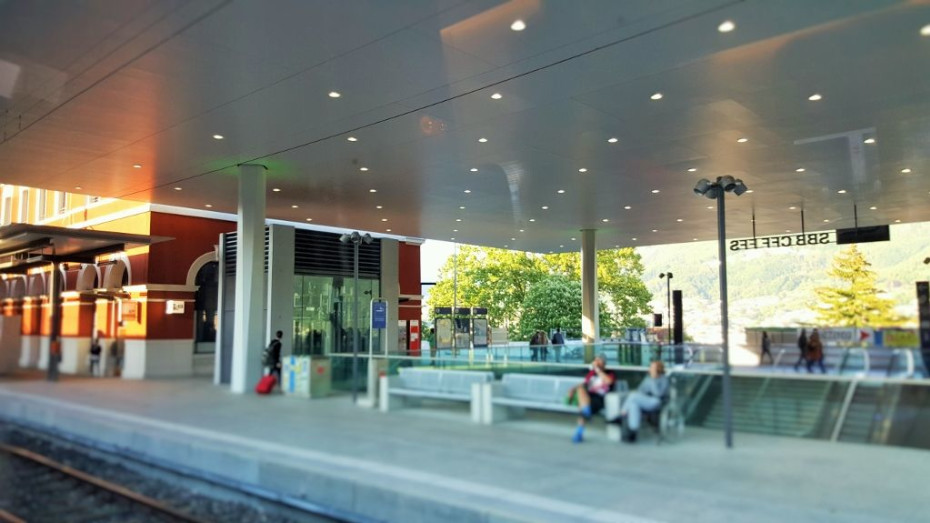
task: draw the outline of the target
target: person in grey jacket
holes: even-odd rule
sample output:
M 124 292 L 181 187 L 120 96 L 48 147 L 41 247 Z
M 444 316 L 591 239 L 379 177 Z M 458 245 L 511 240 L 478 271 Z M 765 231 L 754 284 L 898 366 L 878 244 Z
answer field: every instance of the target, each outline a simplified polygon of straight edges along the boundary
M 654 361 L 650 364 L 649 375 L 640 384 L 636 391 L 629 394 L 625 400 L 621 412 L 624 431 L 624 441 L 630 443 L 635 442 L 641 422 L 642 414 L 659 410 L 668 397 L 670 384 L 669 378 L 665 374 L 664 364 L 660 361 Z

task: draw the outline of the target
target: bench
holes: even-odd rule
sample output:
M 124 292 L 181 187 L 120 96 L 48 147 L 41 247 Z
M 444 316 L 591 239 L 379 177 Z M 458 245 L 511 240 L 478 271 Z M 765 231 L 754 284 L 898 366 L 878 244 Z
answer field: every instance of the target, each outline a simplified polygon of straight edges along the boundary
M 505 374 L 501 381 L 481 385 L 481 423 L 489 425 L 502 420 L 522 417 L 526 409 L 560 412 L 577 415 L 579 411 L 578 405 L 568 405 L 564 402 L 571 388 L 578 386 L 584 381 L 582 377 L 572 376 L 518 374 Z M 626 381 L 618 380 L 613 391 L 605 395 L 605 406 L 602 413 L 607 421 L 619 417 L 622 398 L 628 390 Z M 620 440 L 620 428 L 618 424 L 607 423 L 608 438 L 616 441 Z
M 380 376 L 379 405 L 381 411 L 386 412 L 407 406 L 416 406 L 423 398 L 450 401 L 470 402 L 472 421 L 480 421 L 480 386 L 491 382 L 494 377 L 492 372 L 464 371 L 412 368 L 401 368 L 397 376 Z

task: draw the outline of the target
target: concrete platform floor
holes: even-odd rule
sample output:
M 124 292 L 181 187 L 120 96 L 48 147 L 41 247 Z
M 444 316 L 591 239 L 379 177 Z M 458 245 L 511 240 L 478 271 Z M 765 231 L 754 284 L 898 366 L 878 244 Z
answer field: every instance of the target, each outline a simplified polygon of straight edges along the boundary
M 260 468 L 250 461 L 272 460 L 307 472 L 242 473 L 242 481 L 260 481 L 320 503 L 329 502 L 373 520 L 408 521 L 597 521 L 782 522 L 833 521 L 856 522 L 927 521 L 923 495 L 930 468 L 930 452 L 900 448 L 847 444 L 736 433 L 734 449 L 724 449 L 722 433 L 690 428 L 679 443 L 657 446 L 648 431 L 636 446 L 607 442 L 602 423 L 589 428 L 587 442 L 576 446 L 569 441 L 574 421 L 568 416 L 535 416 L 490 427 L 471 424 L 465 407 L 431 406 L 387 414 L 356 407 L 344 396 L 312 401 L 281 396 L 237 396 L 202 379 L 128 381 L 113 379 L 71 379 L 58 383 L 0 378 L 0 416 L 54 426 L 64 431 L 80 431 L 83 424 L 104 423 L 88 435 L 101 438 L 132 424 L 165 448 L 184 440 L 195 446 L 177 459 L 186 466 L 209 467 L 199 461 L 203 450 L 221 448 L 239 465 L 227 468 L 229 474 Z M 341 480 L 355 486 L 349 500 L 343 491 Z M 138 433 L 123 443 L 129 446 L 144 439 Z M 417 502 L 397 501 L 413 495 Z

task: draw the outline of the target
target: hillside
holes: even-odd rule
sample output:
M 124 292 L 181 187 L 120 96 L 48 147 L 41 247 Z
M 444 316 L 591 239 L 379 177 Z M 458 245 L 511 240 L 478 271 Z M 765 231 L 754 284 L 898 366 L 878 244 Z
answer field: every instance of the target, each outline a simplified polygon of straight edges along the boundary
M 831 285 L 827 273 L 835 254 L 846 246 L 821 245 L 819 246 L 747 250 L 727 253 L 729 308 L 734 341 L 741 339 L 742 328 L 750 326 L 788 326 L 816 322 L 811 308 L 816 304 L 815 287 Z M 671 271 L 674 275 L 671 288 L 683 290 L 686 332 L 698 342 L 719 342 L 719 294 L 717 250 L 717 242 L 697 242 L 689 244 L 637 248 L 646 268 L 644 280 L 654 297 L 653 303 L 655 312 L 666 312 L 666 281 L 658 277 L 659 273 Z M 891 241 L 858 245 L 872 265 L 872 269 L 879 275 L 879 285 L 898 305 L 900 313 L 913 318 L 916 326 L 916 304 L 914 282 L 930 278 L 930 267 L 922 262 L 930 255 L 930 223 L 891 226 Z

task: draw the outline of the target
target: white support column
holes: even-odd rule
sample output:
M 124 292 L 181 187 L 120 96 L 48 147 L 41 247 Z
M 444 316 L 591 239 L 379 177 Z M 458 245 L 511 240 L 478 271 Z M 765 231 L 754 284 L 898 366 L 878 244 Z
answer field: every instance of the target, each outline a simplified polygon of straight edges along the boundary
M 282 357 L 291 355 L 293 350 L 294 280 L 295 233 L 294 227 L 275 224 L 269 227 L 269 236 L 267 306 L 267 320 L 265 333 L 266 343 L 271 340 L 277 330 L 283 331 L 282 344 Z
M 380 242 L 381 254 L 381 296 L 387 303 L 388 320 L 386 329 L 382 338 L 381 349 L 382 353 L 395 354 L 399 351 L 398 342 L 399 294 L 399 244 L 397 240 L 382 238 Z
M 593 344 L 599 342 L 599 307 L 597 277 L 596 238 L 596 231 L 592 229 L 581 230 L 582 234 L 581 267 L 582 287 L 582 339 L 585 344 Z M 585 350 L 586 360 L 588 360 L 588 350 Z
M 261 377 L 261 355 L 264 344 L 263 333 L 264 322 L 262 317 L 263 309 L 265 197 L 265 168 L 260 165 L 241 165 L 239 172 L 239 204 L 238 208 L 235 292 L 234 333 L 231 378 L 231 390 L 235 393 L 246 393 Z

